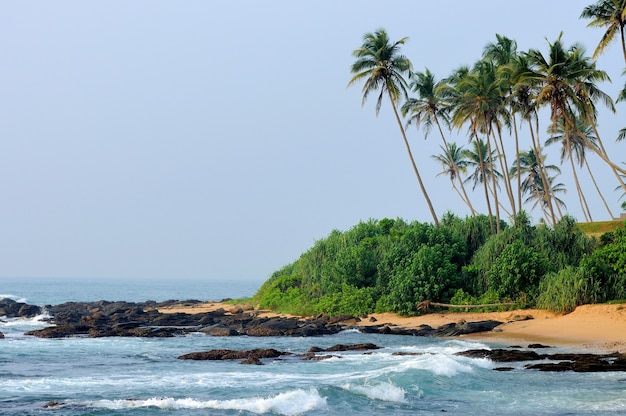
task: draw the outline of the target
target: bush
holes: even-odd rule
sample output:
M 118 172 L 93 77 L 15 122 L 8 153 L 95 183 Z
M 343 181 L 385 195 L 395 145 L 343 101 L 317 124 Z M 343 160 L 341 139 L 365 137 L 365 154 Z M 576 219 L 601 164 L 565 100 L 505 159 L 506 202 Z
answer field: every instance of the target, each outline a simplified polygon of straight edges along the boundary
M 539 288 L 540 294 L 537 301 L 537 307 L 549 310 L 556 313 L 568 313 L 573 311 L 576 307 L 589 301 L 592 291 L 590 285 L 594 284 L 588 280 L 583 269 L 569 266 L 557 272 L 549 273 L 541 283 Z

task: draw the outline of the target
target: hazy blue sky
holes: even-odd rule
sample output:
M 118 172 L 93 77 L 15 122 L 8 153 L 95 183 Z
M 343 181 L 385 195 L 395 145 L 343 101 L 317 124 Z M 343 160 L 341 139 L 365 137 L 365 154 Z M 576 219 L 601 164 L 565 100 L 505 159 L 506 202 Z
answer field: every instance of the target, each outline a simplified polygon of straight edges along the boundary
M 438 2 L 414 1 L 264 1 L 2 1 L 0 33 L 0 276 L 113 277 L 232 279 L 264 279 L 335 229 L 345 230 L 362 220 L 387 217 L 431 221 L 387 102 L 376 119 L 373 100 L 361 108 L 361 86 L 347 89 L 353 50 L 360 46 L 363 34 L 384 27 L 393 39 L 411 38 L 403 50 L 419 71 L 428 66 L 440 79 L 462 64 L 473 64 L 497 32 L 517 40 L 520 50 L 542 49 L 563 30 L 566 46 L 579 41 L 592 53 L 602 33 L 577 17 L 592 0 L 530 0 L 521 5 L 499 0 Z M 408 133 L 436 210 L 467 215 L 445 177 L 434 178 L 440 168 L 429 156 L 439 152 L 439 140 L 410 129 Z M 616 145 L 613 139 L 626 122 L 623 103 L 615 116 L 602 108 L 600 131 L 618 161 L 624 161 L 624 144 Z M 617 42 L 597 62 L 614 80 L 602 88 L 614 97 L 624 84 L 622 56 Z M 604 192 L 616 216 L 620 211 L 614 176 L 595 162 Z M 571 214 L 582 219 L 573 187 L 565 199 Z M 608 213 L 594 201 L 595 219 L 608 219 Z

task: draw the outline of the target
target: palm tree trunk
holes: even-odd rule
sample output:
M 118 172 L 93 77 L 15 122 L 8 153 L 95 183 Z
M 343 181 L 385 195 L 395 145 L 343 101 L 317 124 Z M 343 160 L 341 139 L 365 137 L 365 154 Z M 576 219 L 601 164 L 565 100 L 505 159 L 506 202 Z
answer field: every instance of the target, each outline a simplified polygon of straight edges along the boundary
M 479 168 L 482 176 L 482 180 L 485 196 L 490 224 L 490 229 L 492 234 L 495 234 L 496 229 L 494 224 L 493 217 L 490 200 L 485 172 L 484 160 L 483 157 L 480 142 L 477 135 L 476 135 L 474 122 L 472 122 L 472 134 L 477 144 L 477 149 L 479 161 Z
M 510 181 L 509 170 L 508 162 L 506 156 L 506 152 L 504 152 L 504 146 L 502 138 L 502 134 L 500 129 L 498 126 L 497 131 L 497 141 L 494 134 L 494 141 L 498 154 L 500 155 L 499 160 L 503 175 L 503 179 L 505 184 L 505 189 L 510 202 L 514 217 L 516 213 L 516 208 L 511 185 Z M 497 144 L 499 139 L 499 145 Z
M 624 63 L 626 63 L 626 39 L 624 39 L 624 25 L 621 25 L 619 29 L 620 34 L 622 38 L 622 51 L 624 54 Z M 623 18 L 624 18 L 623 14 L 622 17 Z
M 513 116 L 514 129 L 515 141 L 516 157 L 518 170 L 519 170 L 520 166 L 519 136 L 518 131 L 515 115 Z M 521 174 L 518 172 L 517 181 L 518 211 L 522 211 L 522 202 L 521 179 Z
M 552 193 L 551 186 L 548 179 L 543 165 L 541 149 L 540 145 L 538 144 L 539 130 L 539 124 L 537 116 L 536 118 L 536 135 L 532 128 L 531 120 L 529 118 L 529 123 L 531 135 L 532 145 L 535 152 L 536 158 L 539 168 L 540 174 L 544 189 L 544 193 L 547 193 L 548 196 L 547 201 L 548 206 L 552 219 L 552 223 L 556 225 L 556 219 L 555 212 L 552 201 Z
M 604 205 L 608 212 L 611 219 L 615 218 L 612 213 L 603 195 L 598 186 L 594 176 L 587 161 L 585 159 L 585 164 L 586 166 L 591 179 Z
M 497 192 L 497 184 L 493 166 L 491 143 L 490 135 L 488 130 L 486 135 L 487 149 L 488 155 L 488 160 L 493 189 L 494 201 L 495 208 L 496 214 L 496 231 L 498 234 L 501 230 L 500 221 L 500 210 L 498 197 Z M 491 127 L 488 128 L 491 130 Z
M 405 145 L 410 158 L 414 172 L 416 176 L 421 190 L 423 194 L 434 221 L 436 227 L 439 228 L 439 222 L 436 214 L 432 205 L 431 201 L 425 188 L 418 169 L 413 157 L 411 149 L 401 120 L 396 108 L 392 93 L 388 90 L 389 97 L 397 122 L 401 131 L 402 136 L 404 140 Z
M 592 222 L 593 220 L 588 205 L 581 188 L 576 171 L 575 166 L 572 155 L 570 150 L 569 154 L 569 158 L 576 187 L 579 198 L 579 200 L 586 222 Z M 566 139 L 566 142 L 569 150 L 569 139 Z

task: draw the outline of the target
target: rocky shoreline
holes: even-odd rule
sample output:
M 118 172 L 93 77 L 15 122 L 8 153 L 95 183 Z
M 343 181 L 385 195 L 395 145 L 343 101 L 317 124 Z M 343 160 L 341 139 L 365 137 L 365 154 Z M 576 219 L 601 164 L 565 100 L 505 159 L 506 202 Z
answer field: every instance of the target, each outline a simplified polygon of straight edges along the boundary
M 367 326 L 356 326 L 359 321 L 369 318 L 347 315 L 331 316 L 323 315 L 307 318 L 276 316 L 266 316 L 251 308 L 234 307 L 190 314 L 180 312 L 164 313 L 159 310 L 203 303 L 195 300 L 184 301 L 146 302 L 70 302 L 42 307 L 18 302 L 6 298 L 0 300 L 0 316 L 8 318 L 32 318 L 48 312 L 50 326 L 42 329 L 30 331 L 25 334 L 42 338 L 91 337 L 170 337 L 200 332 L 213 336 L 249 336 L 253 337 L 286 336 L 311 337 L 334 334 L 347 329 L 357 329 L 363 333 L 439 337 L 451 337 L 492 331 L 504 322 L 492 320 L 469 322 L 462 321 L 445 324 L 434 328 L 428 325 L 422 325 L 416 328 L 405 328 L 387 323 L 377 324 L 371 320 Z M 495 362 L 532 362 L 522 368 L 543 371 L 568 371 L 585 372 L 626 371 L 626 354 L 615 353 L 605 354 L 540 354 L 533 350 L 546 347 L 542 345 L 529 345 L 526 350 L 515 347 L 505 349 L 465 351 L 457 354 L 472 358 L 486 358 Z M 243 359 L 242 363 L 261 365 L 265 359 L 279 359 L 294 354 L 273 350 L 212 350 L 184 354 L 178 359 L 201 360 L 224 360 Z M 313 348 L 294 357 L 304 360 L 320 360 L 333 357 L 332 352 L 366 350 L 368 354 L 380 347 L 366 343 L 351 346 L 339 345 L 327 349 Z M 493 370 L 504 371 L 513 370 L 513 367 L 498 367 Z
M 238 306 L 229 311 L 222 308 L 213 311 L 190 314 L 177 312 L 173 313 L 163 313 L 158 310 L 179 305 L 179 301 L 167 301 L 158 303 L 152 301 L 136 303 L 120 301 L 116 302 L 103 301 L 91 302 L 69 302 L 57 305 L 48 305 L 42 308 L 5 298 L 0 301 L 0 316 L 30 318 L 42 314 L 45 310 L 51 316 L 48 320 L 51 326 L 42 329 L 30 331 L 26 334 L 44 338 L 61 338 L 74 336 L 103 337 L 128 336 L 133 337 L 171 337 L 198 331 L 213 336 L 291 336 L 308 337 L 334 334 L 346 329 L 354 328 L 356 323 L 365 318 L 348 315 L 329 316 L 324 314 L 308 318 L 273 316 L 261 316 L 255 309 L 245 310 Z M 451 323 L 434 328 L 424 324 L 418 328 L 404 328 L 388 324 L 372 325 L 357 328 L 362 332 L 383 334 L 442 337 L 447 336 L 456 336 L 492 330 L 503 322 L 497 321 L 481 321 Z M 191 300 L 183 302 L 187 306 L 202 302 Z

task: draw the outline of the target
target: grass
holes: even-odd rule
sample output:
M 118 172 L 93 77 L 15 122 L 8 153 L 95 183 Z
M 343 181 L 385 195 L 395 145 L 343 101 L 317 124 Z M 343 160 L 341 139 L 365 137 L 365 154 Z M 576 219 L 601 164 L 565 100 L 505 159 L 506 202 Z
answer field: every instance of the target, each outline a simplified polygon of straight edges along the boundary
M 578 227 L 589 237 L 599 237 L 603 234 L 613 231 L 619 227 L 623 228 L 625 223 L 624 219 L 618 219 L 620 220 L 605 221 L 586 223 L 578 223 Z

